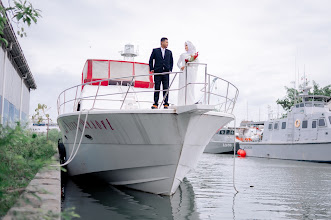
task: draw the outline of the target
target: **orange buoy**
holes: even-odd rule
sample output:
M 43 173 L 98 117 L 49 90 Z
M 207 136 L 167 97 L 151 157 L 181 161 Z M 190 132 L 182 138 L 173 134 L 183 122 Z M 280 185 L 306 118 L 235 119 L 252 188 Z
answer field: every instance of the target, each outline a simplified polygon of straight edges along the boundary
M 246 154 L 245 150 L 241 149 L 240 149 L 237 151 L 238 157 L 245 157 L 246 155 Z
M 240 157 L 241 156 L 242 157 L 246 157 L 246 152 L 247 151 L 243 150 L 242 149 Z

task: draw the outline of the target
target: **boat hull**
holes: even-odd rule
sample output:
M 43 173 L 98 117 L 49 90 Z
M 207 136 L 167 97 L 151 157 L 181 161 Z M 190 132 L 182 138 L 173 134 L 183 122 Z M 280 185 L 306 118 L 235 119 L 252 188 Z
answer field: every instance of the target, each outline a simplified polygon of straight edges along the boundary
M 82 142 L 76 156 L 68 165 L 69 175 L 73 176 L 87 174 L 91 174 L 103 179 L 114 185 L 121 185 L 147 192 L 165 195 L 173 195 L 187 173 L 196 166 L 199 158 L 216 130 L 225 125 L 233 119 L 231 115 L 223 113 L 211 113 L 198 107 L 186 108 L 179 111 L 171 110 L 117 111 L 102 111 L 89 113 Z M 58 123 L 62 131 L 67 157 L 72 153 L 75 138 L 78 118 L 78 112 L 59 116 Z M 77 144 L 82 134 L 86 113 L 82 113 L 79 125 Z
M 234 147 L 233 149 L 234 144 L 233 143 L 217 142 L 211 141 L 206 147 L 204 151 L 204 153 L 211 153 L 215 154 L 226 153 L 233 152 Z
M 265 143 L 259 142 L 261 143 L 251 142 L 247 143 L 245 142 L 240 143 L 240 148 L 246 150 L 246 156 L 256 157 L 277 159 L 294 160 L 305 161 L 320 162 L 324 162 L 331 163 L 331 142 L 309 143 L 294 143 L 290 144 L 284 143 Z

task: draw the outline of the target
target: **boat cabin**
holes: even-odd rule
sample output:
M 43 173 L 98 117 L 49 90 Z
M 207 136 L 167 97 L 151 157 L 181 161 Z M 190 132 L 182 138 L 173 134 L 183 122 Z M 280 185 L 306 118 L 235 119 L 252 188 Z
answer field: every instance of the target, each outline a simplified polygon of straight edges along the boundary
M 263 137 L 262 142 L 284 143 L 289 142 L 314 142 L 318 141 L 323 142 L 331 141 L 331 111 L 328 103 L 331 99 L 331 97 L 323 96 L 318 96 L 310 95 L 306 94 L 301 95 L 302 99 L 301 98 L 302 102 L 294 105 L 284 118 L 278 119 L 269 120 L 265 122 Z
M 85 64 L 82 73 L 82 83 L 97 81 L 105 79 L 109 79 L 108 81 L 104 81 L 100 82 L 100 86 L 116 85 L 119 84 L 123 86 L 127 86 L 132 82 L 131 86 L 133 86 L 136 88 L 153 88 L 154 85 L 152 75 L 148 76 L 150 73 L 149 69 L 149 65 L 145 63 L 132 62 L 128 61 L 104 60 L 92 59 L 88 59 Z M 90 84 L 93 85 L 99 85 L 99 82 Z
M 88 59 L 85 64 L 82 73 L 82 84 L 92 82 L 92 83 L 83 85 L 82 86 L 80 97 L 74 108 L 78 110 L 83 109 L 105 110 L 108 109 L 139 109 L 141 103 L 147 103 L 146 107 L 152 105 L 148 102 L 152 100 L 152 92 L 146 93 L 147 92 L 135 93 L 138 91 L 152 90 L 154 86 L 153 77 L 149 70 L 149 65 L 145 63 L 141 63 L 128 61 L 104 60 L 94 59 Z M 94 81 L 101 81 L 97 82 L 93 83 Z

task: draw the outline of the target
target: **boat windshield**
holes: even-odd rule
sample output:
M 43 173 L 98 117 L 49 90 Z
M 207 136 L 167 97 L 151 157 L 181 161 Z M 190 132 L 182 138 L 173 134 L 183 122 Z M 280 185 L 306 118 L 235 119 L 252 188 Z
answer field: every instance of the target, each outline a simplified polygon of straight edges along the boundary
M 130 84 L 131 80 L 131 76 L 136 76 L 132 80 L 134 87 L 151 88 L 153 84 L 152 76 L 148 76 L 149 72 L 149 68 L 148 64 L 142 63 L 133 62 L 125 61 L 101 60 L 87 60 L 87 61 L 83 69 L 83 83 L 104 79 L 116 79 L 102 82 L 102 86 L 109 85 L 115 85 L 118 83 L 125 85 Z M 97 83 L 91 85 L 99 85 Z
M 229 135 L 234 135 L 234 131 L 232 130 L 226 130 L 226 134 Z
M 319 103 L 315 103 L 314 106 L 315 107 L 324 107 L 324 104 Z
M 304 103 L 296 104 L 296 108 L 302 107 L 306 106 L 304 107 L 314 107 L 312 106 L 317 107 L 324 107 L 324 104 L 322 103 L 314 103 L 314 104 L 311 102 L 306 102 L 308 103 Z

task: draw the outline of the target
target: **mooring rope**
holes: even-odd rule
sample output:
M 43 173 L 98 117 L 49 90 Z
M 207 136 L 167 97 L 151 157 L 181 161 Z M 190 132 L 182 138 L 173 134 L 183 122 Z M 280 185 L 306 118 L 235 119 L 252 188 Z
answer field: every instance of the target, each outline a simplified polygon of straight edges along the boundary
M 75 157 L 81 145 L 82 139 L 83 139 L 86 125 L 89 112 L 89 109 L 86 113 L 86 115 L 84 123 L 82 132 L 79 143 L 78 144 L 76 151 L 75 152 L 75 147 L 77 140 L 78 133 L 80 121 L 81 114 L 81 110 L 78 116 L 78 119 L 76 133 L 74 142 L 72 150 L 70 155 L 68 159 L 65 163 L 58 165 L 51 165 L 54 166 L 58 166 L 60 167 L 68 165 Z
M 233 187 L 237 194 L 239 192 L 236 187 L 235 184 L 235 168 L 236 152 L 236 136 L 234 132 L 234 142 L 233 151 L 234 151 L 233 158 Z M 236 119 L 235 115 L 233 115 L 234 117 L 234 131 L 235 133 L 236 131 Z

